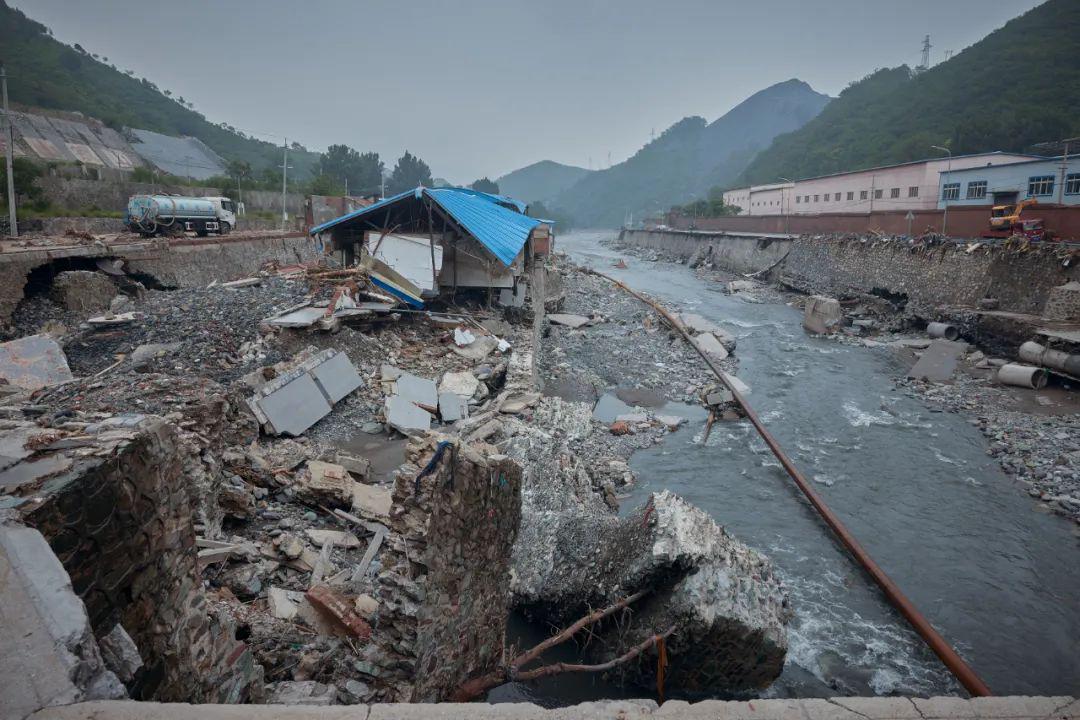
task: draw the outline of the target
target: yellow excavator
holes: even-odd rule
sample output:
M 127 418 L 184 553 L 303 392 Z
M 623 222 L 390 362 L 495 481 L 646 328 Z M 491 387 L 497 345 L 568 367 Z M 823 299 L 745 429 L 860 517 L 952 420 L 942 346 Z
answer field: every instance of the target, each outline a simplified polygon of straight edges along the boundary
M 1028 198 L 1017 203 L 992 206 L 989 222 L 989 231 L 984 237 L 1008 238 L 1017 235 L 1023 236 L 1030 240 L 1036 241 L 1053 239 L 1052 235 L 1046 231 L 1042 219 L 1022 216 L 1024 209 L 1038 204 L 1035 199 Z

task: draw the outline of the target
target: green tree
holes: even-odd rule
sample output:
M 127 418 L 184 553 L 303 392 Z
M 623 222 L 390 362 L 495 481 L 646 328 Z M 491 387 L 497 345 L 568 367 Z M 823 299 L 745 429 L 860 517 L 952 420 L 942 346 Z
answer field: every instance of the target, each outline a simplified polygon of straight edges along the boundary
M 500 189 L 497 183 L 485 176 L 473 182 L 469 187 L 474 190 L 491 194 L 500 194 Z
M 21 157 L 15 157 L 12 164 L 16 199 L 16 209 L 22 208 L 28 204 L 42 209 L 48 202 L 44 200 L 43 191 L 37 184 L 37 178 L 42 177 L 43 169 L 27 158 Z M 0 163 L 0 205 L 7 208 L 7 180 L 6 163 Z
M 320 155 L 314 174 L 336 178 L 338 183 L 343 185 L 347 184 L 348 192 L 353 195 L 375 194 L 380 188 L 384 166 L 378 154 L 374 152 L 361 153 L 343 144 L 329 146 L 326 152 Z
M 338 177 L 324 173 L 315 176 L 310 184 L 308 189 L 311 195 L 334 196 L 339 196 L 344 195 L 345 191 L 344 184 Z
M 389 194 L 397 194 L 421 185 L 430 187 L 432 183 L 431 171 L 428 165 L 423 161 L 406 150 L 404 154 L 397 162 L 389 180 L 387 189 Z
M 246 179 L 251 178 L 253 170 L 249 162 L 242 160 L 235 159 L 229 161 L 226 166 L 226 170 L 228 175 L 235 183 L 239 185 Z

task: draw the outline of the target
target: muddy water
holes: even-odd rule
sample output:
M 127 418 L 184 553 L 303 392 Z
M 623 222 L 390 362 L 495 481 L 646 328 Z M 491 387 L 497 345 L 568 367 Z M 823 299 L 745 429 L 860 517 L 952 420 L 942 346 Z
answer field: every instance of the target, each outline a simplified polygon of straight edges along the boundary
M 904 370 L 887 351 L 850 347 L 804 334 L 799 312 L 779 303 L 757 303 L 723 293 L 682 266 L 627 258 L 626 270 L 612 267 L 619 254 L 600 245 L 602 234 L 560 236 L 560 250 L 660 299 L 671 308 L 698 312 L 738 336 L 739 376 L 753 388 L 749 400 L 798 465 L 873 556 L 997 694 L 1080 695 L 1080 543 L 1068 520 L 1036 512 L 1034 502 L 989 458 L 981 433 L 961 416 L 930 411 L 925 405 L 894 390 L 892 379 Z M 791 651 L 784 673 L 766 696 L 893 693 L 928 695 L 960 692 L 954 680 L 847 557 L 747 422 L 717 424 L 706 447 L 696 442 L 702 423 L 693 421 L 658 446 L 636 454 L 631 462 L 640 482 L 627 506 L 639 503 L 650 492 L 668 488 L 711 513 L 718 522 L 774 560 L 789 587 L 797 614 L 790 628 Z M 531 695 L 549 703 L 580 699 L 582 684 L 571 681 L 530 689 Z M 589 691 L 601 696 L 608 690 L 592 680 Z

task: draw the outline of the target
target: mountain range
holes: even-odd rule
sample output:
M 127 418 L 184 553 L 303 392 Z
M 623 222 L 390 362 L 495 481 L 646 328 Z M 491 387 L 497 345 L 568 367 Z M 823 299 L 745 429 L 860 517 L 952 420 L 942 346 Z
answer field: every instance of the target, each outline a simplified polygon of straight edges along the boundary
M 497 182 L 501 193 L 530 202 L 550 203 L 563 191 L 591 172 L 584 168 L 563 164 L 548 160 L 544 160 L 519 169 L 497 178 Z
M 759 91 L 710 124 L 701 117 L 687 117 L 677 122 L 627 160 L 609 168 L 587 174 L 556 197 L 554 206 L 572 217 L 576 224 L 584 226 L 607 226 L 621 224 L 630 212 L 638 217 L 684 203 L 707 192 L 711 186 L 733 183 L 757 153 L 768 146 L 776 136 L 799 128 L 818 115 L 830 99 L 800 80 L 792 79 Z

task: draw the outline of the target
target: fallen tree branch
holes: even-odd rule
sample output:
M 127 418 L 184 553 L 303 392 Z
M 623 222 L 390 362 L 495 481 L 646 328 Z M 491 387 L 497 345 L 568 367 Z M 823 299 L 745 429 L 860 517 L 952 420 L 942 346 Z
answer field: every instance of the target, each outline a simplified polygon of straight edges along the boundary
M 645 595 L 648 591 L 642 590 L 606 607 L 591 613 L 526 652 L 519 655 L 505 665 L 490 673 L 467 681 L 451 695 L 450 702 L 468 702 L 479 697 L 489 690 L 511 680 L 529 680 L 569 672 L 602 672 L 627 662 L 673 633 L 674 626 L 659 634 L 651 636 L 622 655 L 607 662 L 595 665 L 556 663 L 528 670 L 520 670 L 521 667 L 538 658 L 547 650 L 568 640 L 581 630 L 625 608 Z

